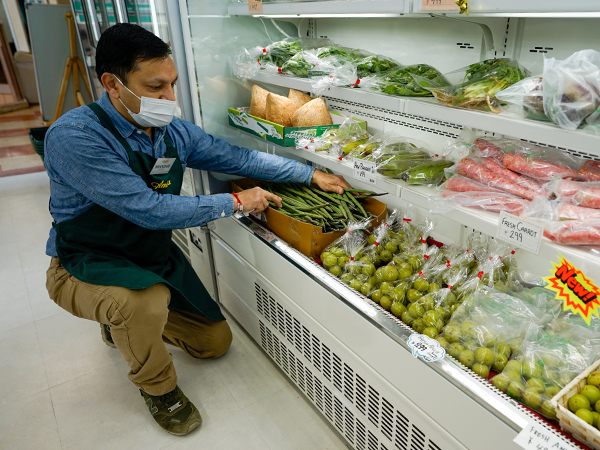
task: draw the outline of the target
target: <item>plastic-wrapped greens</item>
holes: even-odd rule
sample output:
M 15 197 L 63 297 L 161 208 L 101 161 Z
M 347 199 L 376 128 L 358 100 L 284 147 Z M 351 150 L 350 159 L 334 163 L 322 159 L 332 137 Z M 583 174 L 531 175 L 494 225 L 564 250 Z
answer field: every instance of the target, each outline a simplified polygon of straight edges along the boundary
M 444 75 L 451 84 L 450 86 L 444 85 L 442 81 L 438 79 L 430 80 L 422 76 L 412 75 L 422 88 L 430 90 L 439 102 L 449 106 L 490 111 L 500 113 L 499 103 L 494 94 L 521 80 L 528 76 L 529 72 L 521 66 L 516 60 L 500 59 L 489 59 Z
M 546 115 L 544 111 L 543 88 L 543 77 L 539 76 L 526 78 L 496 93 L 496 97 L 501 101 L 521 107 L 525 117 L 536 120 L 548 121 L 550 120 Z
M 449 84 L 442 74 L 438 70 L 431 66 L 424 64 L 410 65 L 412 66 L 401 67 L 362 78 L 359 87 L 389 95 L 398 96 L 410 96 L 429 97 L 433 96 L 431 91 L 422 87 L 412 76 L 413 74 L 426 80 L 434 80 L 441 85 L 445 85 Z
M 560 127 L 573 130 L 579 127 L 584 120 L 589 124 L 596 125 L 600 122 L 600 113 L 596 112 L 600 104 L 600 53 L 590 49 L 577 52 L 562 61 L 552 58 L 546 58 L 544 62 L 543 81 L 544 103 L 544 109 L 546 116 Z

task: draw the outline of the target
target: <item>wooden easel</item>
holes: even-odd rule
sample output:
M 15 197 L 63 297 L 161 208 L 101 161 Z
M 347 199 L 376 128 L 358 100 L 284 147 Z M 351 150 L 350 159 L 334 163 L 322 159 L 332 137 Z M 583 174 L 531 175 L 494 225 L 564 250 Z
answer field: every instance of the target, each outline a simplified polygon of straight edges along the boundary
M 93 99 L 89 82 L 83 63 L 77 54 L 75 22 L 73 15 L 70 11 L 69 13 L 65 14 L 65 18 L 68 22 L 69 30 L 70 52 L 71 56 L 67 60 L 63 76 L 58 100 L 53 121 L 46 124 L 49 124 L 57 120 L 61 116 L 67 88 L 71 74 L 73 74 L 73 82 L 76 107 L 85 105 L 86 104 L 80 91 L 78 70 L 81 72 L 87 91 Z

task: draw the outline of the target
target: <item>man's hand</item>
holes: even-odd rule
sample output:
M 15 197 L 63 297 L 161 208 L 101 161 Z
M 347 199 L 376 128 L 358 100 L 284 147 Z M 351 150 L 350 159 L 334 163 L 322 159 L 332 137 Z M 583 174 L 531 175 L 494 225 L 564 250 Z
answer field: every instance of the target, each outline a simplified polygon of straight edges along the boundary
M 314 171 L 313 176 L 311 182 L 317 186 L 324 191 L 329 192 L 335 192 L 341 195 L 344 194 L 344 188 L 351 188 L 351 187 L 342 176 L 334 175 L 325 173 L 317 169 Z
M 280 208 L 282 207 L 281 198 L 269 192 L 258 187 L 242 191 L 237 194 L 243 206 L 244 212 L 248 213 L 253 211 L 253 214 L 260 214 L 269 207 L 268 201 L 272 201 Z M 236 211 L 238 206 L 237 200 L 234 199 L 235 209 Z

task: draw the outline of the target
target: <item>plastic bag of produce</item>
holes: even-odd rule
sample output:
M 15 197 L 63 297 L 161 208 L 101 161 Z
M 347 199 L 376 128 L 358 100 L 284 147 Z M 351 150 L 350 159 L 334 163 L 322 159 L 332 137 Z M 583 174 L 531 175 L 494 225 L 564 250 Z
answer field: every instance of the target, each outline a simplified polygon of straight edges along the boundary
M 495 97 L 496 93 L 529 76 L 529 72 L 516 61 L 507 59 L 489 59 L 452 72 L 445 75 L 445 80 L 436 79 L 431 80 L 418 75 L 412 75 L 415 80 L 421 87 L 430 91 L 440 103 L 450 106 L 457 107 L 490 111 L 497 113 L 501 112 L 499 100 Z M 450 85 L 443 85 L 447 79 Z
M 582 176 L 588 181 L 600 181 L 600 161 L 591 160 L 587 160 L 584 164 L 580 169 L 578 173 Z
M 367 89 L 372 91 L 395 96 L 410 96 L 429 97 L 433 96 L 431 91 L 422 87 L 411 75 L 415 75 L 427 80 L 434 80 L 442 86 L 450 84 L 439 71 L 433 67 L 425 64 L 417 64 L 409 66 L 402 67 L 368 76 L 362 77 L 357 87 Z
M 552 58 L 544 59 L 543 85 L 544 97 L 544 110 L 547 117 L 562 128 L 573 130 L 578 128 L 584 120 L 589 124 L 595 124 L 600 121 L 600 113 L 596 112 L 600 104 L 600 53 L 594 50 L 589 49 L 577 52 L 562 61 Z
M 597 355 L 599 349 L 598 333 L 594 330 L 573 324 L 566 327 L 564 322 L 553 321 L 544 328 L 532 324 L 528 329 L 520 348 L 506 365 L 502 373 L 492 378 L 492 384 L 515 399 L 550 419 L 556 419 L 556 412 L 549 402 L 559 391 L 593 362 Z
M 544 236 L 556 243 L 564 245 L 583 246 L 589 246 L 596 247 L 600 246 L 600 219 L 588 219 L 586 220 L 572 220 L 556 222 L 551 222 L 545 225 Z
M 376 164 L 376 170 L 382 175 L 394 178 L 400 178 L 404 172 L 418 165 L 424 164 L 433 161 L 431 154 L 427 144 L 400 136 L 394 133 L 387 133 L 378 148 L 371 153 L 372 159 Z
M 582 182 L 567 180 L 556 180 L 548 185 L 559 199 L 564 200 L 570 200 L 575 205 L 586 208 L 600 209 L 600 182 Z M 594 213 L 590 212 L 590 218 Z
M 536 120 L 549 121 L 550 119 L 545 115 L 543 97 L 543 79 L 540 75 L 524 79 L 510 86 L 503 90 L 496 93 L 496 98 L 501 101 L 520 107 L 525 117 Z
M 362 249 L 366 243 L 365 231 L 369 228 L 372 219 L 365 219 L 357 222 L 349 222 L 345 234 L 328 246 L 320 256 L 321 261 L 326 269 L 334 276 L 340 277 L 346 266 Z
M 357 69 L 357 74 L 359 79 L 375 74 L 383 73 L 395 69 L 402 67 L 399 62 L 391 58 L 380 55 L 370 54 L 365 56 L 354 53 L 354 63 Z
M 513 350 L 523 338 L 530 323 L 539 321 L 538 314 L 545 316 L 541 311 L 530 309 L 518 299 L 505 294 L 479 290 L 462 303 L 453 314 L 451 320 L 443 330 L 443 336 L 448 343 L 448 354 L 483 378 L 487 378 L 491 370 L 498 372 L 505 370 Z
M 431 212 L 438 213 L 448 211 L 455 207 L 468 207 L 497 213 L 505 211 L 518 216 L 528 207 L 529 201 L 520 197 L 516 196 L 500 190 L 489 187 L 459 175 L 454 175 L 442 186 L 443 190 L 440 191 L 440 198 L 433 199 L 429 206 Z
M 357 82 L 358 77 L 356 66 L 349 54 L 336 47 L 326 47 L 311 51 L 307 51 L 304 55 L 304 59 L 310 66 L 307 72 L 307 76 L 311 81 L 312 90 L 318 97 L 328 90 L 333 86 L 349 86 Z

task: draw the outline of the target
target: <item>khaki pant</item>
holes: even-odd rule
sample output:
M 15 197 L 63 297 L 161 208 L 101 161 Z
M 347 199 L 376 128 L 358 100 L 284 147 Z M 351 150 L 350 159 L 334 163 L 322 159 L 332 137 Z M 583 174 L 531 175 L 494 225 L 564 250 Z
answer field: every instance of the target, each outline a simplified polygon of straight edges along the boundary
M 174 389 L 177 383 L 177 379 L 171 354 L 166 349 L 165 342 L 179 347 L 195 358 L 217 358 L 227 352 L 232 340 L 231 331 L 226 321 L 214 321 L 202 316 L 175 310 L 169 310 L 170 292 L 167 286 L 161 283 L 142 290 L 132 290 L 122 287 L 93 285 L 77 280 L 64 269 L 57 258 L 52 258 L 47 274 L 46 286 L 51 299 L 61 307 L 76 316 L 104 324 L 110 325 L 112 338 L 117 348 L 131 369 L 128 376 L 134 384 L 150 395 L 162 395 Z

